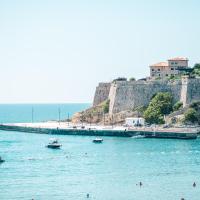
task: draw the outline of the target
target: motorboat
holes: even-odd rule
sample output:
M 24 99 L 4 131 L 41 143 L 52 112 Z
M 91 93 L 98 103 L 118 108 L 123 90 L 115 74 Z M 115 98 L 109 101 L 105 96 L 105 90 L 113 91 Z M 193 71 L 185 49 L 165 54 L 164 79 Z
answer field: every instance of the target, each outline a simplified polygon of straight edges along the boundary
M 97 138 L 93 139 L 93 142 L 96 143 L 102 143 L 103 141 L 103 139 L 101 138 Z
M 0 163 L 2 163 L 6 161 L 4 160 L 3 160 L 0 156 Z
M 52 141 L 45 147 L 54 149 L 58 149 L 63 145 L 59 144 L 59 143 L 57 139 L 52 139 Z

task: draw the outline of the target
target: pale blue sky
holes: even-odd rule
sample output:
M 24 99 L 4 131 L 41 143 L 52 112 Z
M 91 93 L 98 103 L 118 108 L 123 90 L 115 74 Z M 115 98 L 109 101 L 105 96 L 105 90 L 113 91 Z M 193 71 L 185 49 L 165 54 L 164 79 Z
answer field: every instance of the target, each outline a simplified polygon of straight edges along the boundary
M 148 76 L 149 72 L 148 65 L 160 61 L 164 61 L 168 58 L 178 56 L 187 56 L 190 60 L 190 65 L 200 61 L 200 2 L 197 0 L 128 0 L 123 0 L 119 1 L 115 0 L 93 0 L 89 1 L 77 0 L 0 0 L 0 103 L 61 102 L 92 102 L 95 88 L 100 81 L 109 81 L 117 77 L 134 77 L 139 78 Z

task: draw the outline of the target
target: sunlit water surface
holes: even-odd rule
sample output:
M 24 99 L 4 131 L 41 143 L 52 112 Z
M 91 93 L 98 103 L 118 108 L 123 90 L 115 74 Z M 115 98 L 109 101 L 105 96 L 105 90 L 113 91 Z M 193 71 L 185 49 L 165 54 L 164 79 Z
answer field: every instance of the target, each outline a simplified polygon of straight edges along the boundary
M 86 199 L 86 193 L 90 194 L 89 199 L 106 200 L 179 200 L 183 197 L 187 200 L 200 200 L 200 140 L 185 140 L 130 138 L 104 137 L 104 141 L 101 145 L 92 143 L 93 137 L 84 136 L 56 136 L 63 145 L 60 150 L 53 150 L 45 147 L 52 135 L 36 134 L 0 131 L 0 155 L 7 161 L 0 165 L 0 200 L 14 200 L 18 199 L 23 200 L 27 199 L 42 200 L 64 200 L 68 199 L 73 200 Z M 193 189 L 192 185 L 195 180 L 197 187 Z M 141 181 L 143 186 L 135 185 Z M 49 119 L 40 116 L 43 120 Z

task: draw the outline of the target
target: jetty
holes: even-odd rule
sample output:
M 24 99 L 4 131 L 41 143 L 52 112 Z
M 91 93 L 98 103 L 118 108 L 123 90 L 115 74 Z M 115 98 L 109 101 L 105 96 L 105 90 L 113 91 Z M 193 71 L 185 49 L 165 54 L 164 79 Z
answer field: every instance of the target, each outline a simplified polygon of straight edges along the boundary
M 88 125 L 83 125 L 79 124 L 77 125 L 71 124 L 64 122 L 52 122 L 30 123 L 14 123 L 0 124 L 0 130 L 8 131 L 12 131 L 43 134 L 62 135 L 70 135 L 93 136 L 107 136 L 124 137 L 128 137 L 141 136 L 145 138 L 159 138 L 182 139 L 196 139 L 199 132 L 198 128 L 161 128 L 153 129 L 149 127 L 142 127 L 138 128 L 134 127 L 130 128 L 131 127 L 115 126 L 117 127 L 110 126 Z

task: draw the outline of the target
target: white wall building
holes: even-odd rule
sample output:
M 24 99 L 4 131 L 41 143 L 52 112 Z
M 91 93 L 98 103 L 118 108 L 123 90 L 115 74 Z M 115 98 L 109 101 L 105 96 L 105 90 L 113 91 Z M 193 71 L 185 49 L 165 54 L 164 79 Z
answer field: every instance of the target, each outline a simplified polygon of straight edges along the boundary
M 139 118 L 129 117 L 131 118 L 126 118 L 125 121 L 125 125 L 128 126 L 144 126 L 145 122 L 144 118 Z

